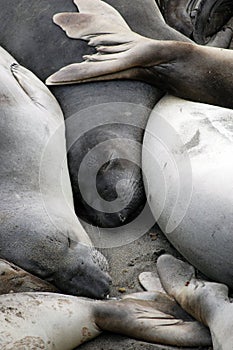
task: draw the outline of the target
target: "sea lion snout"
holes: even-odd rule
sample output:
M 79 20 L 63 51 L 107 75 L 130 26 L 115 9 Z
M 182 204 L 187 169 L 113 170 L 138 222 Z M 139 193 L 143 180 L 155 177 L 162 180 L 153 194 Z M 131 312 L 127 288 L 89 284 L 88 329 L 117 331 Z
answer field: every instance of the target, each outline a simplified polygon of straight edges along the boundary
M 63 264 L 59 270 L 53 277 L 54 282 L 58 288 L 64 292 L 72 295 L 90 297 L 90 298 L 101 299 L 105 298 L 109 293 L 109 288 L 112 280 L 107 271 L 108 269 L 108 265 L 107 261 L 103 255 L 92 247 L 82 243 L 76 243 L 78 244 L 69 250 L 69 253 L 64 260 Z

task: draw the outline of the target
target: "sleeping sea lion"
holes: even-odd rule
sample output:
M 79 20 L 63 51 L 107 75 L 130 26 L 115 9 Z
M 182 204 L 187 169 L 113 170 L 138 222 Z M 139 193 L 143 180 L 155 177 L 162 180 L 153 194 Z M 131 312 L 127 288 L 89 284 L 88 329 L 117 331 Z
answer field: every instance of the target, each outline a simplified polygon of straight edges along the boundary
M 232 243 L 232 200 L 233 196 L 231 182 L 233 166 L 229 161 L 232 150 L 231 119 L 232 110 L 203 104 L 198 104 L 165 96 L 155 107 L 147 125 L 143 146 L 143 168 L 148 201 L 152 211 L 162 230 L 177 249 L 193 264 L 210 277 L 233 286 L 231 259 Z M 88 13 L 88 3 L 86 3 L 85 13 L 72 14 L 68 13 L 57 14 L 53 20 L 63 28 L 69 37 L 87 40 L 89 44 L 96 47 L 97 53 L 85 56 L 86 62 L 70 64 L 46 79 L 48 84 L 61 84 L 127 77 L 145 80 L 163 88 L 176 95 L 188 99 L 225 107 L 233 108 L 233 51 L 181 42 L 152 40 L 132 32 L 121 16 L 121 31 L 114 27 L 110 28 L 108 21 L 99 20 L 103 24 L 98 31 L 98 14 Z M 106 13 L 110 19 L 111 8 L 99 0 L 92 2 L 91 11 L 94 3 L 101 8 L 103 18 Z M 162 157 L 161 146 L 164 142 L 168 149 L 168 155 Z M 178 173 L 172 168 L 173 160 L 178 168 Z M 179 187 L 182 197 L 175 197 Z M 188 153 L 184 152 L 188 146 Z M 115 16 L 115 10 L 111 13 Z
M 0 69 L 1 73 L 0 94 L 1 105 L 0 132 L 0 143 L 1 147 L 0 158 L 1 165 L 0 170 L 1 185 L 0 192 L 1 196 L 0 211 L 0 257 L 5 259 L 50 282 L 63 291 L 71 294 L 102 298 L 108 294 L 110 278 L 106 271 L 107 263 L 102 254 L 93 248 L 90 239 L 75 215 L 66 159 L 65 136 L 63 115 L 57 101 L 43 83 L 27 69 L 19 65 L 11 55 L 1 48 L 0 53 Z
M 150 293 L 144 292 L 127 295 L 121 300 L 114 300 L 99 301 L 53 293 L 23 292 L 23 286 L 27 291 L 31 280 L 31 291 L 38 291 L 45 282 L 38 279 L 24 271 L 20 271 L 22 286 L 15 286 L 15 292 L 20 289 L 21 292 L 0 296 L 0 318 L 1 322 L 0 337 L 1 349 L 7 350 L 19 348 L 42 349 L 72 350 L 84 342 L 92 339 L 100 334 L 104 330 L 122 334 L 149 342 L 182 346 L 207 346 L 212 344 L 208 330 L 198 322 L 197 322 L 179 307 L 175 300 L 163 293 L 157 292 Z M 9 265 L 1 260 L 1 272 L 6 271 L 5 282 L 9 285 L 7 279 L 11 280 L 12 273 L 9 275 Z M 4 278 L 0 276 L 0 283 Z M 15 277 L 19 275 L 17 270 Z M 46 283 L 45 288 L 49 288 Z
M 53 87 L 52 90 L 62 107 L 65 118 L 73 121 L 67 126 L 66 134 L 69 145 L 68 160 L 75 205 L 77 215 L 91 224 L 104 227 L 116 227 L 127 224 L 140 214 L 145 206 L 146 200 L 140 167 L 130 159 L 137 158 L 137 163 L 141 162 L 140 153 L 132 154 L 132 150 L 125 146 L 125 139 L 141 145 L 145 125 L 151 110 L 163 93 L 147 83 L 127 81 L 101 82 L 77 86 Z M 92 53 L 93 49 L 87 46 L 85 42 L 81 41 L 70 40 L 52 21 L 53 15 L 59 12 L 72 11 L 76 14 L 76 7 L 72 1 L 62 0 L 51 1 L 43 0 L 33 0 L 29 2 L 25 0 L 7 0 L 2 7 L 0 14 L 1 31 L 0 40 L 2 45 L 27 67 L 43 80 L 61 67 L 73 62 L 81 61 L 84 54 Z M 189 40 L 182 35 L 166 25 L 154 0 L 134 0 L 134 4 L 125 0 L 109 0 L 108 3 L 115 6 L 125 17 L 132 27 L 141 34 L 160 39 L 181 40 Z M 92 153 L 96 146 L 105 142 L 105 154 L 104 164 L 96 155 L 90 158 L 94 167 L 100 166 L 92 181 L 100 195 L 97 199 L 87 183 L 84 189 L 85 195 L 81 192 L 79 182 L 79 170 L 82 164 L 85 165 L 85 156 Z M 77 6 L 95 6 L 95 1 L 79 1 Z M 119 208 L 115 203 L 120 201 L 124 204 L 123 208 Z M 138 18 L 138 12 L 144 13 L 139 22 Z M 81 177 L 81 183 L 86 183 L 86 177 Z M 107 204 L 109 208 L 108 212 L 103 211 Z M 90 171 L 86 166 L 86 174 Z M 76 128 L 77 136 L 73 135 Z M 80 128 L 85 131 L 80 134 Z M 113 145 L 115 139 L 118 143 Z
M 233 110 L 184 100 L 170 96 L 166 96 L 155 107 L 148 121 L 143 144 L 143 168 L 147 184 L 147 196 L 150 207 L 158 221 L 160 227 L 168 239 L 181 254 L 193 265 L 210 278 L 233 287 L 233 261 L 232 257 L 233 241 L 233 190 L 232 186 L 233 166 L 231 159 L 233 147 L 233 137 L 232 133 L 233 121 Z

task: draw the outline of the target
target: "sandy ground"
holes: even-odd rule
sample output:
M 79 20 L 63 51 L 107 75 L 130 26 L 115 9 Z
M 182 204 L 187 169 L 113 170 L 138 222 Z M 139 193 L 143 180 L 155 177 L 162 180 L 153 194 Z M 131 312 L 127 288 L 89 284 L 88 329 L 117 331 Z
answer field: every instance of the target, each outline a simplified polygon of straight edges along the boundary
M 102 250 L 102 251 L 109 261 L 111 274 L 113 281 L 111 289 L 111 296 L 122 296 L 122 292 L 118 290 L 123 288 L 124 293 L 131 293 L 141 291 L 143 290 L 138 281 L 138 275 L 144 271 L 151 271 L 156 273 L 156 262 L 158 257 L 166 252 L 172 254 L 177 257 L 180 257 L 179 253 L 172 247 L 158 228 L 154 227 L 150 234 L 146 234 L 137 240 L 127 245 L 116 248 L 110 248 Z M 151 344 L 117 335 L 108 333 L 103 333 L 102 335 L 88 343 L 82 345 L 77 349 L 84 350 L 139 350 L 143 349 L 152 350 L 166 350 L 179 349 L 176 347 L 169 347 L 156 344 Z M 202 348 L 203 350 L 207 350 L 207 348 Z

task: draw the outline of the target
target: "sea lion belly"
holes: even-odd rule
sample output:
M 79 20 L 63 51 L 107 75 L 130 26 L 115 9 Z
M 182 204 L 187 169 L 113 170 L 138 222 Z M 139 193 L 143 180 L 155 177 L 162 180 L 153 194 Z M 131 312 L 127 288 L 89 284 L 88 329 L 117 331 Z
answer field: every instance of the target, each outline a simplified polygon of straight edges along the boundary
M 168 96 L 162 99 L 154 109 L 147 125 L 143 146 L 143 169 L 147 186 L 147 197 L 152 211 L 165 235 L 178 251 L 191 263 L 210 278 L 227 284 L 233 288 L 233 260 L 232 256 L 233 240 L 233 188 L 232 184 L 233 172 L 232 154 L 233 148 L 233 110 L 187 101 Z

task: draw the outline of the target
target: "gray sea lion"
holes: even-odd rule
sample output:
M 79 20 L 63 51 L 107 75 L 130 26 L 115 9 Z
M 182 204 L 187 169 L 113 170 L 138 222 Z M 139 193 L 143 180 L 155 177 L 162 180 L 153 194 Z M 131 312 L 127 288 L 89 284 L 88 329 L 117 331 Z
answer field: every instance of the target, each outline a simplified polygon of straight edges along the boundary
M 145 125 L 151 110 L 160 97 L 162 93 L 150 85 L 140 82 L 128 81 L 101 82 L 77 86 L 54 87 L 52 91 L 61 104 L 66 119 L 74 117 L 77 128 L 76 140 L 72 144 L 68 153 L 69 168 L 74 194 L 75 205 L 78 216 L 95 225 L 106 227 L 114 227 L 125 225 L 138 216 L 145 205 L 146 199 L 144 191 L 140 167 L 130 160 L 132 153 L 121 140 L 126 139 L 141 144 Z M 82 41 L 73 41 L 66 37 L 60 29 L 52 23 L 52 18 L 55 13 L 67 11 L 76 12 L 76 8 L 71 0 L 58 0 L 49 2 L 45 0 L 35 1 L 18 0 L 16 5 L 14 0 L 5 1 L 0 14 L 1 31 L 0 40 L 1 44 L 21 62 L 43 80 L 61 67 L 73 62 L 81 61 L 84 54 L 92 53 L 93 49 L 89 47 Z M 134 4 L 125 0 L 109 0 L 108 3 L 115 6 L 125 17 L 132 28 L 141 34 L 160 39 L 181 40 L 189 40 L 182 35 L 166 25 L 154 0 L 134 0 Z M 85 198 L 81 195 L 78 178 L 79 169 L 85 157 L 95 146 L 109 140 L 109 151 L 106 156 L 105 163 L 101 165 L 95 177 L 96 186 L 102 200 L 93 196 L 87 184 L 85 189 L 86 193 Z M 122 200 L 129 199 L 122 210 L 115 210 L 113 202 L 117 199 Z M 103 212 L 102 207 L 102 202 L 113 207 L 112 212 Z M 72 140 L 74 126 L 67 129 L 67 141 Z M 112 139 L 119 139 L 118 143 L 112 151 L 111 144 Z M 84 123 L 86 132 L 80 134 L 79 130 Z M 87 204 L 86 197 L 91 199 L 92 205 Z M 98 201 L 99 210 L 95 208 L 94 203 Z M 99 160 L 93 157 L 94 164 L 98 164 Z M 138 22 L 138 16 L 143 12 L 143 16 Z M 103 125 L 103 120 L 109 120 L 108 124 Z M 113 106 L 108 111 L 106 105 Z M 93 128 L 94 120 L 98 126 Z M 145 107 L 144 113 L 139 107 Z M 140 153 L 137 157 L 140 163 Z M 88 3 L 83 1 L 82 6 Z M 138 124 L 137 120 L 144 121 Z M 125 155 L 122 159 L 122 151 Z
M 182 346 L 206 346 L 212 344 L 208 330 L 182 310 L 174 300 L 164 293 L 157 292 L 149 293 L 137 293 L 126 296 L 121 300 L 115 300 L 99 301 L 53 293 L 30 293 L 13 293 L 0 296 L 0 318 L 1 322 L 0 337 L 1 348 L 5 350 L 14 349 L 21 347 L 55 349 L 70 350 L 75 348 L 84 342 L 92 339 L 100 334 L 104 330 L 122 334 L 149 342 Z M 38 290 L 44 282 L 33 279 L 31 290 Z M 30 281 L 31 276 L 24 272 L 24 277 Z
M 226 122 L 230 123 L 231 110 L 165 97 L 155 108 L 147 125 L 147 135 L 144 139 L 143 169 L 148 186 L 147 193 L 150 206 L 163 231 L 174 245 L 187 259 L 210 277 L 232 285 L 232 276 L 229 261 L 231 257 L 231 238 L 229 234 L 232 230 L 232 217 L 231 188 L 232 166 L 228 160 L 232 151 L 230 128 Z M 47 82 L 51 84 L 84 82 L 84 81 L 130 77 L 154 82 L 157 86 L 164 87 L 172 93 L 185 98 L 232 108 L 233 68 L 233 51 L 169 41 L 158 41 L 143 37 L 131 31 L 121 16 L 121 32 L 116 27 L 111 29 L 108 21 L 100 20 L 103 25 L 98 32 L 98 14 L 91 13 L 95 4 L 101 8 L 103 17 L 106 13 L 110 18 L 111 8 L 98 0 L 92 2 L 90 13 L 87 12 L 89 4 L 86 2 L 85 13 L 73 14 L 65 13 L 56 15 L 53 20 L 62 27 L 70 37 L 84 39 L 97 48 L 97 54 L 85 56 L 86 62 L 69 65 L 48 78 Z M 176 181 L 176 174 L 170 170 L 170 160 L 162 156 L 158 144 L 161 139 L 171 148 L 171 154 L 183 171 L 181 183 Z M 172 224 L 176 224 L 172 230 L 165 228 L 175 205 L 177 185 L 190 187 L 179 201 L 178 212 L 174 212 Z M 190 149 L 189 158 L 176 159 L 175 155 L 184 153 L 185 145 Z M 164 192 L 163 177 L 168 172 L 167 186 L 170 192 L 168 198 Z M 164 116 L 164 124 L 161 117 L 156 125 L 156 115 Z M 197 158 L 195 146 L 202 149 Z M 163 170 L 159 176 L 156 161 Z M 227 178 L 223 180 L 221 175 L 224 168 Z M 213 131 L 208 130 L 213 123 L 217 125 Z M 178 134 L 183 142 L 176 144 Z M 173 135 L 166 129 L 169 125 Z M 148 156 L 148 151 L 152 153 L 152 158 Z M 216 257 L 216 247 L 218 247 L 218 256 Z M 115 17 L 115 9 L 111 14 Z M 209 253 L 205 255 L 207 248 Z
M 72 195 L 66 159 L 64 124 L 63 115 L 57 101 L 41 81 L 29 71 L 17 63 L 14 58 L 1 48 L 0 53 L 0 69 L 1 73 L 0 96 L 1 101 L 0 138 L 1 149 L 0 156 L 1 166 L 0 170 L 1 184 L 0 192 L 1 196 L 0 211 L 0 257 L 5 259 L 51 282 L 64 292 L 72 294 L 102 298 L 108 294 L 110 278 L 106 271 L 107 265 L 106 259 L 97 251 L 92 246 L 90 239 L 77 218 L 74 212 Z
M 148 202 L 154 215 L 157 219 L 160 227 L 168 239 L 181 254 L 193 265 L 210 278 L 233 287 L 233 261 L 232 257 L 233 239 L 232 233 L 233 227 L 233 192 L 232 187 L 233 165 L 231 161 L 233 146 L 232 130 L 233 110 L 219 107 L 182 100 L 168 95 L 162 99 L 153 110 L 147 125 L 143 146 L 143 168 L 147 183 Z
M 169 255 L 162 255 L 157 262 L 157 267 L 163 286 L 169 295 L 175 298 L 182 308 L 198 320 L 210 328 L 214 350 L 232 350 L 233 337 L 232 335 L 233 321 L 232 316 L 233 306 L 228 297 L 228 289 L 226 285 L 200 280 L 195 278 L 195 272 L 192 266 Z
M 104 301 L 95 301 L 90 299 L 66 296 L 61 294 L 39 293 L 37 291 L 51 291 L 56 292 L 54 288 L 44 281 L 5 261 L 0 260 L 0 294 L 5 291 L 7 287 L 12 286 L 11 295 L 0 295 L 0 316 L 1 322 L 0 337 L 1 349 L 14 349 L 20 346 L 39 347 L 46 346 L 46 350 L 53 349 L 56 343 L 56 349 L 71 349 L 95 337 L 104 330 L 125 334 L 131 337 L 144 340 L 149 342 L 192 346 L 211 345 L 210 335 L 206 328 L 183 311 L 172 298 L 165 294 L 156 291 L 150 292 L 135 293 L 125 296 L 123 301 L 115 299 Z M 147 279 L 153 281 L 154 277 L 149 275 Z

